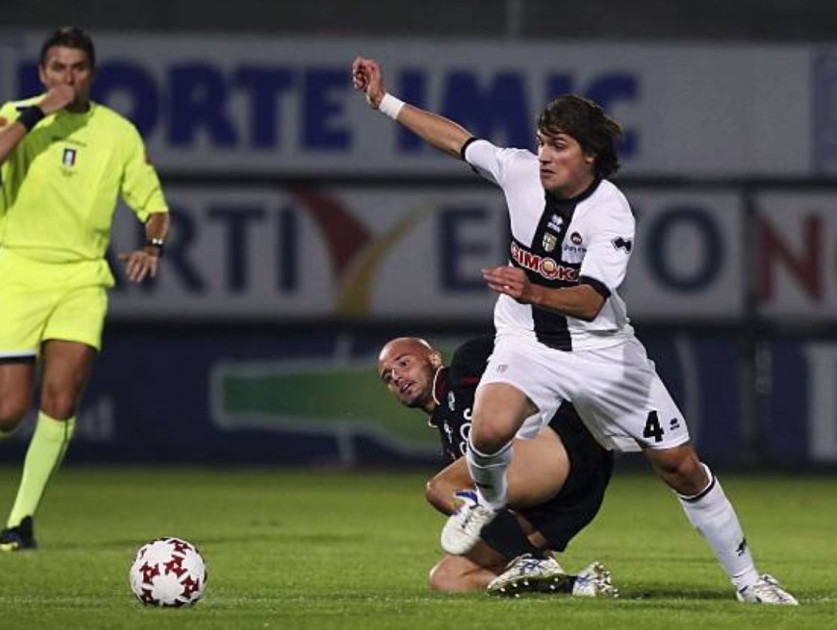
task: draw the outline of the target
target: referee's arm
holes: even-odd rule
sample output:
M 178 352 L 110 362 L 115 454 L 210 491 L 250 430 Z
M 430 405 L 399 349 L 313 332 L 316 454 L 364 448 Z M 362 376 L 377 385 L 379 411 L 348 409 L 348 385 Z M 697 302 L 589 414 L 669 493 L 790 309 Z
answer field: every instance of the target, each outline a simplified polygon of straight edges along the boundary
M 25 136 L 30 131 L 45 117 L 67 106 L 75 97 L 75 93 L 72 87 L 68 85 L 60 85 L 50 88 L 41 102 L 37 104 L 24 109 L 13 123 L 0 130 L 0 164 L 3 164 L 11 153 Z

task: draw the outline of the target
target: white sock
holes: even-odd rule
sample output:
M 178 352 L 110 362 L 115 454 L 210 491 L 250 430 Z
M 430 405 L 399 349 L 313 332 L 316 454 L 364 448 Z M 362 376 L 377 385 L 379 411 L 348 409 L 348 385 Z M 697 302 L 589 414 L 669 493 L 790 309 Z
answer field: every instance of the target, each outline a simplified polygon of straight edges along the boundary
M 507 502 L 507 487 L 506 470 L 512 459 L 512 443 L 510 442 L 497 452 L 492 454 L 485 454 L 476 450 L 469 438 L 466 459 L 471 476 L 474 481 L 481 503 L 487 505 L 496 511 L 506 506 Z
M 740 590 L 755 583 L 759 577 L 757 572 L 747 543 L 733 507 L 723 491 L 720 484 L 706 464 L 702 464 L 709 478 L 709 483 L 705 489 L 693 497 L 677 495 L 690 522 L 708 542 L 736 589 Z

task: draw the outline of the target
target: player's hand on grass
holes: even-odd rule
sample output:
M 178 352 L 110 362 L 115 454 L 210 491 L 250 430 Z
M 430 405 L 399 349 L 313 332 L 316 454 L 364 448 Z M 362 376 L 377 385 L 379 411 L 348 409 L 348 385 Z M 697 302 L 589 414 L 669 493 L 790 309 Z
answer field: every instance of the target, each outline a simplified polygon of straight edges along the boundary
M 533 298 L 533 286 L 523 270 L 512 266 L 501 266 L 501 267 L 482 269 L 483 277 L 489 288 L 496 292 L 507 295 L 521 303 L 527 304 L 532 302 Z
M 125 270 L 128 280 L 132 282 L 139 283 L 149 277 L 155 278 L 160 262 L 160 253 L 153 248 L 150 247 L 126 253 L 119 254 L 119 260 L 125 263 Z
M 364 93 L 368 104 L 374 109 L 378 108 L 385 94 L 382 72 L 379 64 L 374 60 L 361 57 L 357 57 L 353 62 L 352 71 L 353 88 Z

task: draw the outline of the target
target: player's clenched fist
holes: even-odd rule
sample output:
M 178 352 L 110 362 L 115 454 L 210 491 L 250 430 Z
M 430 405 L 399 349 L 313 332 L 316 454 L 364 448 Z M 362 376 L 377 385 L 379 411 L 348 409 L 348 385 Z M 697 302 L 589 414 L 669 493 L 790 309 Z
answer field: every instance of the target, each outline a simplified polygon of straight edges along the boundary
M 368 104 L 374 109 L 378 109 L 380 103 L 384 96 L 383 79 L 380 65 L 374 60 L 361 57 L 357 57 L 353 62 L 352 73 L 353 87 L 357 90 L 364 93 Z

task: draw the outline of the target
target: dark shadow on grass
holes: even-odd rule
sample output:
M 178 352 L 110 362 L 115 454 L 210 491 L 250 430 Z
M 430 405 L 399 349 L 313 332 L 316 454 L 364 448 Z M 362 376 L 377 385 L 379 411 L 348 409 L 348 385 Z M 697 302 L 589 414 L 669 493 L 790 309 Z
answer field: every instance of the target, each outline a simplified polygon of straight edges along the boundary
M 652 604 L 656 607 L 677 601 L 677 606 L 682 608 L 684 604 L 692 602 L 697 606 L 706 601 L 724 601 L 735 602 L 734 592 L 730 590 L 695 589 L 687 591 L 662 588 L 658 589 L 629 589 L 625 590 L 620 588 L 619 597 L 615 599 L 601 598 L 595 601 L 606 601 L 645 604 Z M 520 599 L 544 599 L 557 598 L 564 599 L 572 597 L 567 594 L 520 593 Z M 510 598 L 492 597 L 491 601 L 514 601 Z M 461 597 L 462 594 L 443 594 L 452 597 Z M 571 598 L 575 601 L 580 598 Z
M 305 535 L 284 533 L 282 534 L 248 534 L 244 537 L 222 536 L 209 537 L 205 536 L 194 537 L 193 542 L 200 548 L 212 545 L 229 544 L 244 545 L 267 542 L 282 543 L 292 542 L 296 544 L 314 543 L 314 544 L 355 543 L 367 541 L 368 537 L 357 535 L 317 534 L 309 534 Z M 110 549 L 121 549 L 125 547 L 135 547 L 147 541 L 132 539 L 102 539 L 85 543 L 74 542 L 54 543 L 53 549 L 57 550 Z
M 620 595 L 619 600 L 623 601 L 630 600 L 667 600 L 665 599 L 677 600 L 680 602 L 692 600 L 698 602 L 705 600 L 720 600 L 735 601 L 735 594 L 732 588 L 723 590 L 713 589 L 689 589 L 688 591 L 663 588 L 645 589 L 620 589 Z

